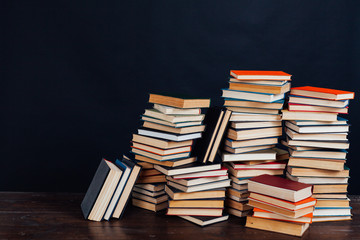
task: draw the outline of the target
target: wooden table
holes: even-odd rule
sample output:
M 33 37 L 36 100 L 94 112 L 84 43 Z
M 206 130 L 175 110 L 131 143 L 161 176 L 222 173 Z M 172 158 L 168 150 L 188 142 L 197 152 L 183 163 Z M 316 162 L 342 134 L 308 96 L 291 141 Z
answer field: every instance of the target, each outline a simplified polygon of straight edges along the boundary
M 129 206 L 123 219 L 99 222 L 85 221 L 80 210 L 80 204 L 84 194 L 64 193 L 31 193 L 1 192 L 0 197 L 0 239 L 45 239 L 49 240 L 56 239 L 97 239 L 101 240 L 112 239 L 179 239 L 183 240 L 196 239 L 278 239 L 300 239 L 286 235 L 252 229 L 243 227 L 245 219 L 231 216 L 228 221 L 219 223 L 202 228 L 175 216 L 168 216 Z M 319 223 L 313 223 L 308 231 L 304 234 L 303 239 L 325 239 L 329 240 L 342 239 L 360 239 L 360 196 L 351 196 L 351 204 L 353 211 L 353 221 Z

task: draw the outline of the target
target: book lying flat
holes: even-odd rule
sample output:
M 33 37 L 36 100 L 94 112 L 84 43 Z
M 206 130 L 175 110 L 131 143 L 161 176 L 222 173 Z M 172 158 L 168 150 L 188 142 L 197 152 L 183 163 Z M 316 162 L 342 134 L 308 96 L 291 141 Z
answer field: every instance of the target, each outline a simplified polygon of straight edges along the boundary
M 218 199 L 212 199 L 208 200 L 206 199 L 203 199 L 199 200 L 169 200 L 169 207 L 172 208 L 224 208 L 224 200 L 222 199 L 216 200 Z
M 331 107 L 343 108 L 349 105 L 349 100 L 336 100 L 338 101 L 332 100 L 320 99 L 308 97 L 292 95 L 290 95 L 289 98 L 289 103 L 303 104 L 320 106 Z
M 337 125 L 347 125 L 348 120 L 344 118 L 338 116 L 336 121 L 321 121 L 303 120 L 290 120 L 289 122 L 293 123 L 294 125 L 301 126 L 311 126 L 324 125 L 328 126 Z
M 290 81 L 292 75 L 289 74 L 282 71 L 269 71 L 249 70 L 231 70 L 230 73 L 231 76 L 237 79 L 244 80 L 285 80 Z
M 283 99 L 269 103 L 256 101 L 245 100 L 229 98 L 225 98 L 224 102 L 224 106 L 229 107 L 242 107 L 255 108 L 270 109 L 274 109 L 279 110 L 283 108 L 284 101 Z
M 205 128 L 205 126 L 203 125 L 194 126 L 182 127 L 179 128 L 167 126 L 161 124 L 149 122 L 144 121 L 146 122 L 143 122 L 143 127 L 157 130 L 171 133 L 180 134 L 186 134 L 199 132 L 203 132 Z
M 288 166 L 287 169 L 287 170 L 292 176 L 311 177 L 331 177 L 333 178 L 338 177 L 342 178 L 349 177 L 349 167 L 348 169 L 345 165 L 344 168 L 344 169 L 340 171 L 336 171 L 320 169 L 307 168 L 299 167 Z
M 324 159 L 320 158 L 303 158 L 291 157 L 288 162 L 288 166 L 303 167 L 309 168 L 324 169 L 328 170 L 339 171 L 344 169 L 345 160 Z
M 326 121 L 336 121 L 337 119 L 337 113 L 316 112 L 303 112 L 289 111 L 285 109 L 283 110 L 282 111 L 282 119 L 285 120 L 307 120 Z
M 229 163 L 234 170 L 245 170 L 249 169 L 253 170 L 268 169 L 284 169 L 286 166 L 286 161 L 273 161 L 271 162 L 267 162 L 258 164 L 250 165 L 242 163 L 231 162 Z
M 231 123 L 230 127 L 237 130 L 240 129 L 252 129 L 259 128 L 276 127 L 280 127 L 282 126 L 282 122 L 280 121 L 262 121 L 264 122 L 258 121 L 253 122 L 251 121 L 241 121 L 237 122 L 231 122 Z
M 194 108 L 188 109 L 178 108 L 162 105 L 158 104 L 154 104 L 153 108 L 165 114 L 174 115 L 192 115 L 201 114 L 201 109 L 199 108 Z
M 282 134 L 282 127 L 271 127 L 267 128 L 263 128 L 245 129 L 237 130 L 233 129 L 229 129 L 228 132 L 227 137 L 233 140 L 237 140 L 237 141 L 241 140 L 252 139 L 264 138 L 268 137 L 281 136 Z
M 250 92 L 242 91 L 227 89 L 222 89 L 223 95 L 222 93 L 222 97 L 226 98 L 230 98 L 256 101 L 263 102 L 269 102 L 269 103 L 277 101 L 283 99 L 285 95 L 283 93 L 281 94 L 272 94 L 266 93 Z
M 281 114 L 266 114 L 250 113 L 246 113 L 234 112 L 231 117 L 230 120 L 231 121 L 252 121 L 250 122 L 257 121 L 281 121 Z
M 287 139 L 287 143 L 289 146 L 293 146 L 312 147 L 322 148 L 335 149 L 348 149 L 350 144 L 348 141 L 325 141 L 305 140 L 297 140 Z
M 279 110 L 273 109 L 266 109 L 256 108 L 238 107 L 225 107 L 229 110 L 234 111 L 232 112 L 247 113 L 264 114 L 270 114 L 274 115 L 275 114 L 279 114 Z
M 247 201 L 241 202 L 235 201 L 231 199 L 227 198 L 225 201 L 225 205 L 228 207 L 238 210 L 243 211 L 247 211 L 253 209 L 253 207 L 251 207 L 251 206 L 246 203 L 248 203 Z
M 156 165 L 153 167 L 159 171 L 168 176 L 170 176 L 182 174 L 193 173 L 207 171 L 213 170 L 217 170 L 221 169 L 221 164 L 206 165 L 202 165 L 197 163 L 193 163 L 179 167 L 175 167 L 175 168 L 163 166 Z
M 316 206 L 313 213 L 314 217 L 325 216 L 351 216 L 351 207 L 337 208 L 317 208 Z
M 343 184 L 348 183 L 348 177 L 310 177 L 294 176 L 289 173 L 290 172 L 286 172 L 286 177 L 291 180 L 308 184 Z
M 224 146 L 224 150 L 227 152 L 235 154 L 247 153 L 250 152 L 262 150 L 271 149 L 275 147 L 274 143 L 273 145 L 265 145 L 259 146 L 247 147 L 237 148 L 233 148 L 226 146 Z
M 276 153 L 274 150 L 270 149 L 265 149 L 267 150 L 263 150 L 246 153 L 237 154 L 233 154 L 224 152 L 221 154 L 221 159 L 222 157 L 223 162 L 234 161 L 242 161 L 261 160 L 275 160 L 276 158 Z
M 222 216 L 223 212 L 223 208 L 168 208 L 167 215 L 177 215 L 181 216 L 185 215 L 185 216 L 189 215 L 194 216 Z
M 136 192 L 132 192 L 132 197 L 138 199 L 138 200 L 142 200 L 150 203 L 157 204 L 159 204 L 168 201 L 168 196 L 165 194 L 159 196 L 153 197 Z
M 293 95 L 297 95 L 309 97 L 325 99 L 330 100 L 344 100 L 353 99 L 354 97 L 354 92 L 345 91 L 326 88 L 315 87 L 309 86 L 304 86 L 302 87 L 296 87 L 291 89 L 291 94 Z
M 229 89 L 242 91 L 257 92 L 275 94 L 281 94 L 290 91 L 290 88 L 291 84 L 289 83 L 279 86 L 264 85 L 258 84 L 253 84 L 253 82 L 248 83 L 238 82 L 229 82 Z
M 192 126 L 198 126 L 202 124 L 202 121 L 194 121 L 182 122 L 178 122 L 174 123 L 159 119 L 156 118 L 143 115 L 141 118 L 142 121 L 147 122 L 155 123 L 160 124 L 166 126 L 177 128 L 187 127 Z
M 180 135 L 174 134 L 158 131 L 151 130 L 145 129 L 138 129 L 138 134 L 140 135 L 163 139 L 173 141 L 179 142 L 189 140 L 198 139 L 196 138 L 201 138 L 202 134 L 200 133 L 196 133 L 186 134 Z
M 266 138 L 261 138 L 249 140 L 243 140 L 237 141 L 229 139 L 226 139 L 225 141 L 225 145 L 231 148 L 237 148 L 250 147 L 257 146 L 268 145 L 277 144 L 278 142 L 278 137 L 268 137 Z
M 316 140 L 335 141 L 347 141 L 347 133 L 297 133 L 288 128 L 285 128 L 285 131 L 287 135 L 288 136 L 293 140 Z
M 302 126 L 297 124 L 299 124 L 298 122 L 290 121 L 285 121 L 285 125 L 289 128 L 298 133 L 345 133 L 349 131 L 349 124 L 348 126 L 345 122 L 345 125 L 327 125 L 324 121 L 322 125 L 308 125 Z
M 198 185 L 190 186 L 184 186 L 174 182 L 170 181 L 167 182 L 167 185 L 178 189 L 184 192 L 188 192 L 186 193 L 192 192 L 196 192 L 213 189 L 228 187 L 230 186 L 231 180 L 229 179 L 225 180 L 223 180 L 215 182 L 207 183 Z
M 132 141 L 135 142 L 142 144 L 148 145 L 159 148 L 164 149 L 168 149 L 181 147 L 190 146 L 193 144 L 193 140 L 180 141 L 178 142 L 160 139 L 152 137 L 145 136 L 136 134 L 133 134 L 133 136 Z
M 227 176 L 227 173 L 228 169 L 223 167 L 221 169 L 215 170 L 205 171 L 199 172 L 195 172 L 184 174 L 174 175 L 172 176 L 175 180 L 180 179 L 185 179 L 202 178 L 206 178 L 223 176 Z
M 348 184 L 324 184 L 326 185 L 320 184 L 317 184 L 313 185 L 313 194 L 322 193 L 346 193 L 347 191 Z
M 320 149 L 314 150 L 300 151 L 294 150 L 290 148 L 289 151 L 291 155 L 291 156 L 295 157 L 310 158 L 320 158 L 337 159 L 346 160 L 347 151 L 346 151 L 342 149 L 338 150 L 334 149 Z
M 139 188 L 144 189 L 148 191 L 155 192 L 161 191 L 165 189 L 165 184 L 136 184 L 136 187 Z
M 242 217 L 251 216 L 252 212 L 251 210 L 243 211 L 231 208 L 232 207 L 226 207 L 226 211 L 229 212 L 227 213 L 237 217 Z
M 142 150 L 132 147 L 132 153 L 140 155 L 154 159 L 158 161 L 166 161 L 180 159 L 184 158 L 188 158 L 190 154 L 190 152 L 185 152 L 176 154 L 166 155 L 161 155 L 157 154 L 147 151 Z
M 184 96 L 178 96 L 172 95 L 174 96 L 168 96 L 160 94 L 150 94 L 149 99 L 149 103 L 159 104 L 172 107 L 181 108 L 208 108 L 210 105 L 210 99 L 201 99 L 192 97 Z
M 135 148 L 145 151 L 160 155 L 166 155 L 177 154 L 191 151 L 191 146 L 187 146 L 175 148 L 169 149 L 163 149 L 154 147 L 147 145 L 142 144 L 134 142 L 133 141 L 132 147 Z
M 321 106 L 307 105 L 301 104 L 289 103 L 288 106 L 289 110 L 292 111 L 296 111 L 321 112 L 326 112 L 342 114 L 347 114 L 348 112 L 348 107 L 342 108 L 327 107 Z
M 184 219 L 200 226 L 205 226 L 216 223 L 220 222 L 225 221 L 229 218 L 229 215 L 222 215 L 224 216 L 216 217 L 198 216 L 178 216 Z
M 191 186 L 208 183 L 215 182 L 228 179 L 228 176 L 226 175 L 222 176 L 212 177 L 189 178 L 191 179 L 175 179 L 171 176 L 167 176 L 166 179 L 173 182 L 177 183 L 181 185 L 187 186 Z
M 156 160 L 148 157 L 136 154 L 135 155 L 135 159 L 137 160 L 155 164 L 158 165 L 170 167 L 176 167 L 185 165 L 196 162 L 196 157 L 184 158 L 177 159 L 173 160 L 163 161 Z M 141 163 L 139 162 L 138 162 L 139 164 Z
M 184 192 L 173 187 L 166 185 L 165 187 L 165 191 L 171 199 L 176 200 L 195 199 L 200 199 L 219 198 L 224 198 L 225 196 L 225 188 L 212 189 L 210 190 L 194 192 Z
M 288 83 L 288 81 L 286 80 L 261 80 L 255 79 L 251 81 L 247 80 L 242 80 L 230 77 L 229 80 L 229 82 L 242 83 L 258 85 L 275 86 L 282 86 Z
M 313 214 L 311 213 L 298 218 L 293 218 L 284 216 L 274 213 L 258 208 L 254 208 L 253 211 L 253 217 L 254 217 L 277 220 L 290 222 L 309 223 L 309 224 L 312 223 L 313 218 Z
M 144 116 L 150 117 L 173 123 L 190 122 L 198 121 L 202 121 L 204 119 L 204 115 L 203 114 L 191 115 L 168 115 L 161 112 L 157 110 L 153 109 L 145 109 Z
M 165 202 L 158 204 L 156 204 L 142 200 L 134 198 L 132 198 L 132 205 L 138 207 L 148 210 L 156 212 L 166 209 L 168 206 L 168 202 L 165 201 Z

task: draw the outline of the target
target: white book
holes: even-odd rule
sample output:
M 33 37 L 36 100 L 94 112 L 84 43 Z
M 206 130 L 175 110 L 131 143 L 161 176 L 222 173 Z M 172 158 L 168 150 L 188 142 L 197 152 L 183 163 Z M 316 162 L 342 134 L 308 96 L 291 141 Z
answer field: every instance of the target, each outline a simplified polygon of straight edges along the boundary
M 138 134 L 141 135 L 158 138 L 164 139 L 177 142 L 182 141 L 196 139 L 201 138 L 202 134 L 200 133 L 194 133 L 190 134 L 178 135 L 160 132 L 142 129 L 138 129 Z
M 269 94 L 265 93 L 249 92 L 226 89 L 221 90 L 223 91 L 222 97 L 228 98 L 239 99 L 249 100 L 261 102 L 269 102 L 269 103 L 277 101 L 283 99 L 285 95 L 283 94 Z
M 238 154 L 234 154 L 223 152 L 221 155 L 223 162 L 238 161 L 244 161 L 263 160 L 276 160 L 276 151 L 275 151 L 271 149 L 266 149 L 268 150 L 263 150 L 246 153 Z

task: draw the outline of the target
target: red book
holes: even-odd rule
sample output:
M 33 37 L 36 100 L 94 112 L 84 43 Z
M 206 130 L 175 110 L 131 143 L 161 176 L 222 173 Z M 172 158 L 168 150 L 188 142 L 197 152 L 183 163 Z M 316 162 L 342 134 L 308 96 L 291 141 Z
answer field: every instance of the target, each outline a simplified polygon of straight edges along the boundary
M 237 79 L 242 80 L 291 80 L 291 75 L 287 73 L 280 71 L 262 71 L 242 70 L 230 70 L 230 75 Z
M 354 97 L 354 92 L 339 90 L 324 88 L 308 86 L 302 86 L 304 87 L 299 87 L 291 88 L 291 90 L 290 94 L 295 95 L 310 97 L 317 98 L 332 100 L 342 100 L 353 99 Z
M 258 193 L 274 197 L 286 200 L 293 202 L 297 202 L 306 198 L 310 197 L 312 194 L 312 185 L 306 184 L 275 176 L 265 174 L 252 178 L 248 180 L 248 191 Z

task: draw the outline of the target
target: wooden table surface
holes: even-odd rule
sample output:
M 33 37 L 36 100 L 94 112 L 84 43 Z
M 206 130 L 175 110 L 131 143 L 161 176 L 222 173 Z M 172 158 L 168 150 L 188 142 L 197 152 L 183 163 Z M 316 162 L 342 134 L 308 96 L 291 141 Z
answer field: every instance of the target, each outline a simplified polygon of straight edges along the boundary
M 299 238 L 281 234 L 247 228 L 244 227 L 245 219 L 232 216 L 227 221 L 208 226 L 203 228 L 175 216 L 168 216 L 129 206 L 122 220 L 115 220 L 99 222 L 85 221 L 79 208 L 84 194 L 64 193 L 32 193 L 0 192 L 0 239 L 45 239 L 49 240 L 56 239 L 97 239 L 101 240 L 112 239 L 198 239 L 278 239 L 299 239 Z M 329 240 L 342 239 L 360 239 L 360 196 L 351 196 L 351 205 L 353 209 L 353 221 L 318 223 L 313 223 L 308 231 L 304 234 L 303 239 L 325 239 Z

